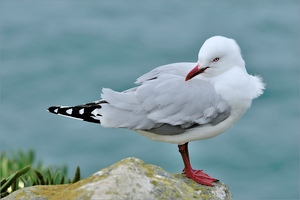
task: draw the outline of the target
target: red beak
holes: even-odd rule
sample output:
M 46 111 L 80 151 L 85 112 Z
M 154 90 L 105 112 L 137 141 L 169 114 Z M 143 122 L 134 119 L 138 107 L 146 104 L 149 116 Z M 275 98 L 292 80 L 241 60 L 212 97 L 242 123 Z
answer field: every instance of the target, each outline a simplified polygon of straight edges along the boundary
M 187 75 L 185 79 L 185 81 L 187 81 L 200 74 L 204 72 L 208 67 L 203 68 L 199 68 L 199 65 L 196 65 Z

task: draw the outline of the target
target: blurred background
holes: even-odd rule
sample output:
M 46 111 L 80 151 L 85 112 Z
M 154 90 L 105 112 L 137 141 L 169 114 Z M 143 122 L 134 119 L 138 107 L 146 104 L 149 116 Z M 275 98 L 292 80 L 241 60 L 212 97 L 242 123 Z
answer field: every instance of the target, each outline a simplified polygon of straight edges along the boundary
M 176 145 L 151 141 L 131 131 L 123 129 L 107 129 L 95 124 L 87 123 L 50 114 L 45 110 L 52 105 L 75 105 L 99 100 L 102 87 L 107 87 L 119 91 L 132 87 L 137 77 L 160 65 L 183 61 L 196 62 L 199 49 L 206 39 L 215 35 L 221 35 L 233 38 L 240 44 L 249 74 L 258 74 L 262 76 L 267 86 L 264 95 L 254 101 L 251 108 L 235 126 L 216 138 L 190 143 L 190 153 L 193 166 L 201 169 L 229 185 L 235 199 L 299 199 L 299 53 L 300 20 L 298 0 L 230 1 L 121 1 L 32 1 L 1 0 L 0 7 L 1 87 L 1 98 L 0 145 L 1 151 L 10 151 L 18 149 L 34 149 L 38 157 L 48 164 L 67 164 L 72 175 L 79 164 L 85 177 L 126 157 L 137 157 L 148 163 L 155 164 L 172 173 L 181 172 L 183 165 Z

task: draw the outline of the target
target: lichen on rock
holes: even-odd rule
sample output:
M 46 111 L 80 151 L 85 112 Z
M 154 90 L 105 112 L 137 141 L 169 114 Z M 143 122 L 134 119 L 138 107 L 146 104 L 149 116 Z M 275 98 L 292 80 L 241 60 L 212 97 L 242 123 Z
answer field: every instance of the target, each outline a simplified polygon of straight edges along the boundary
M 87 178 L 79 181 L 73 184 L 69 184 L 53 186 L 35 186 L 21 189 L 4 198 L 4 200 L 15 199 L 28 199 L 33 200 L 80 199 L 150 199 L 204 199 L 227 200 L 232 199 L 231 193 L 228 186 L 220 182 L 216 182 L 213 187 L 210 187 L 199 184 L 179 173 L 173 175 L 165 171 L 161 168 L 157 166 L 149 164 L 145 164 L 142 160 L 135 158 L 126 158 L 109 167 L 103 169 L 99 171 Z

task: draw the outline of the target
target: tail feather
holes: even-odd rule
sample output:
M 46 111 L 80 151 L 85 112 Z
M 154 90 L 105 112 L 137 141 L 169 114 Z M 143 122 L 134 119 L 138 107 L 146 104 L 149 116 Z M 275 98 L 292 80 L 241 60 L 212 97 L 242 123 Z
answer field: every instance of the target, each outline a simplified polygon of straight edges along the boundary
M 90 103 L 82 105 L 74 106 L 52 106 L 48 108 L 48 111 L 51 113 L 73 118 L 89 122 L 96 123 L 100 123 L 99 117 L 102 115 L 98 114 L 97 109 L 101 109 L 101 103 L 108 103 L 104 101 L 98 101 L 96 102 Z

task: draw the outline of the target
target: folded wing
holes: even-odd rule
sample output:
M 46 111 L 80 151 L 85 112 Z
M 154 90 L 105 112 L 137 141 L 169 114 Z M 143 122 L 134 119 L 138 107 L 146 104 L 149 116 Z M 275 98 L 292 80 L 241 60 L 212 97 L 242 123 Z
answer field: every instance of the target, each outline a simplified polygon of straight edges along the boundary
M 110 89 L 103 89 L 102 98 L 109 103 L 103 104 L 99 112 L 100 120 L 102 125 L 108 127 L 121 127 L 136 130 L 146 130 L 158 134 L 179 134 L 192 127 L 209 124 L 214 125 L 226 119 L 230 113 L 230 106 L 216 93 L 212 84 L 206 81 L 198 79 L 193 79 L 189 81 L 184 81 L 186 73 L 195 65 L 192 63 L 180 63 L 163 66 L 155 69 L 137 79 L 136 83 L 141 85 L 123 92 L 116 92 Z

